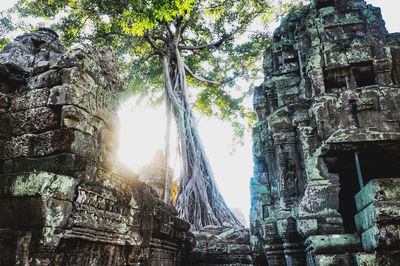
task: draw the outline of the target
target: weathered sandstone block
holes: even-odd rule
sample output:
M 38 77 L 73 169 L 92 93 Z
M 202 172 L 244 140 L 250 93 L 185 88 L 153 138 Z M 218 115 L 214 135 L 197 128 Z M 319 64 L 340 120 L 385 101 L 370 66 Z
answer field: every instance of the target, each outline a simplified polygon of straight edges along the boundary
M 254 176 L 251 182 L 252 208 L 250 213 L 251 221 L 251 243 L 255 253 L 263 254 L 270 265 L 355 265 L 357 253 L 376 251 L 375 261 L 381 263 L 391 254 L 383 253 L 384 247 L 391 247 L 393 253 L 398 249 L 397 234 L 397 200 L 398 180 L 400 169 L 400 124 L 399 53 L 400 41 L 398 34 L 388 34 L 378 8 L 366 4 L 365 0 L 340 1 L 314 0 L 310 5 L 288 15 L 274 32 L 272 44 L 265 51 L 263 60 L 265 80 L 254 92 L 253 104 L 259 119 L 253 131 Z M 362 173 L 360 179 L 356 169 L 356 157 Z M 359 178 L 366 186 L 360 193 Z
M 0 53 L 0 214 L 0 265 L 28 264 L 45 265 L 180 265 L 192 248 L 194 239 L 189 230 L 189 224 L 178 218 L 176 210 L 159 199 L 152 188 L 138 181 L 136 176 L 120 163 L 116 155 L 118 147 L 116 115 L 112 113 L 116 108 L 115 94 L 123 87 L 114 63 L 112 51 L 108 49 L 84 48 L 68 51 L 63 47 L 56 33 L 48 29 L 40 29 L 35 32 L 19 36 Z

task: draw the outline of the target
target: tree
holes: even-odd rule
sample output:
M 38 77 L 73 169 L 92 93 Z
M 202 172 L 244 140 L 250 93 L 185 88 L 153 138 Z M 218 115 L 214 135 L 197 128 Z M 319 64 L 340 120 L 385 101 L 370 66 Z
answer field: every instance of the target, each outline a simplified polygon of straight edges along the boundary
M 10 18 L 5 15 L 1 12 L 0 13 L 0 50 L 2 50 L 5 46 L 5 45 L 9 43 L 9 40 L 6 38 L 5 37 L 10 31 L 14 30 L 14 26 L 13 26 Z
M 129 86 L 133 92 L 141 91 L 147 94 L 154 93 L 160 96 L 159 89 L 163 88 L 168 122 L 173 114 L 180 137 L 180 153 L 183 163 L 182 176 L 176 201 L 176 205 L 179 215 L 191 223 L 193 229 L 197 230 L 206 225 L 220 225 L 227 223 L 236 226 L 241 226 L 239 221 L 228 208 L 217 188 L 215 179 L 199 136 L 190 101 L 189 88 L 197 92 L 195 107 L 207 115 L 215 115 L 224 119 L 243 117 L 254 120 L 254 114 L 243 107 L 240 102 L 247 93 L 234 99 L 226 90 L 234 88 L 234 79 L 239 78 L 251 79 L 255 77 L 255 62 L 270 38 L 258 32 L 249 33 L 246 29 L 256 17 L 269 15 L 267 11 L 270 7 L 267 0 L 131 0 L 41 0 L 27 1 L 21 0 L 18 5 L 21 14 L 42 16 L 53 20 L 57 15 L 59 19 L 52 27 L 61 32 L 64 43 L 88 42 L 100 45 L 112 45 L 120 59 L 122 69 Z M 234 36 L 246 34 L 251 37 L 248 42 L 241 44 L 234 43 Z M 166 143 L 166 157 L 170 147 Z

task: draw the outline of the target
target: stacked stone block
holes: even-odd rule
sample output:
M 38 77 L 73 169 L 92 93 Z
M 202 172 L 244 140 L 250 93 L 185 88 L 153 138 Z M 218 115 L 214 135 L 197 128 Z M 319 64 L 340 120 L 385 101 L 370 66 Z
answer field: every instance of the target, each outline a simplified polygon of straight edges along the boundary
M 369 182 L 356 196 L 356 203 L 358 212 L 355 218 L 358 233 L 361 237 L 363 247 L 366 252 L 374 252 L 373 256 L 369 254 L 359 254 L 358 257 L 362 261 L 368 258 L 372 260 L 373 264 L 380 264 L 386 261 L 395 266 L 400 255 L 399 245 L 400 247 L 400 231 L 399 227 L 400 221 L 400 179 L 376 179 Z
M 116 107 L 116 94 L 121 90 L 122 86 L 111 50 L 83 47 L 67 51 L 62 45 L 56 33 L 44 27 L 35 32 L 19 36 L 0 53 L 0 213 L 0 265 L 75 265 L 79 264 L 86 265 L 179 265 L 192 247 L 193 235 L 188 232 L 190 224 L 178 218 L 176 210 L 159 199 L 152 188 L 138 181 L 136 176 L 119 163 L 116 154 L 118 143 L 118 121 L 112 113 Z
M 400 132 L 400 90 L 398 81 L 399 35 L 387 33 L 379 9 L 366 4 L 364 0 L 315 0 L 310 5 L 288 15 L 273 35 L 273 42 L 264 54 L 264 83 L 254 90 L 254 104 L 259 120 L 253 132 L 254 146 L 254 176 L 251 181 L 252 206 L 251 211 L 251 238 L 254 251 L 263 254 L 271 265 L 355 265 L 357 260 L 355 253 L 363 251 L 354 223 L 356 212 L 354 196 L 360 190 L 355 165 L 355 153 L 360 154 L 365 183 L 378 177 L 395 178 L 398 167 Z

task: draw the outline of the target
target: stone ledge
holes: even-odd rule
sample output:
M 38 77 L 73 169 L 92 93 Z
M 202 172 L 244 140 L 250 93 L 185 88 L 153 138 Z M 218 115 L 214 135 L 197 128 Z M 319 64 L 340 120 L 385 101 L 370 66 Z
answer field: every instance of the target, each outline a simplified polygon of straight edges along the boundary
M 355 234 L 333 234 L 331 235 L 316 235 L 308 237 L 305 241 L 306 249 L 313 252 L 315 254 L 336 254 L 341 253 L 345 250 L 347 252 L 356 252 L 362 250 L 360 238 Z

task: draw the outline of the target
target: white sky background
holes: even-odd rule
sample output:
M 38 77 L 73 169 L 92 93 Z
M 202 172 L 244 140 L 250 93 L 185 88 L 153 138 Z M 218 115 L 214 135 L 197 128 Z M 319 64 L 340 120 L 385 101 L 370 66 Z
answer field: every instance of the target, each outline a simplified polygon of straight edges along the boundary
M 199 121 L 199 130 L 210 162 L 217 180 L 218 187 L 229 207 L 238 208 L 248 217 L 250 205 L 250 201 L 249 182 L 252 175 L 252 143 L 249 137 L 244 146 L 238 146 L 235 153 L 231 155 L 232 147 L 232 130 L 229 123 L 212 118 L 201 118 Z M 121 152 L 125 157 L 124 161 L 128 164 L 139 166 L 149 161 L 152 157 L 156 148 L 163 148 L 163 136 L 165 128 L 165 116 L 163 106 L 158 110 L 147 110 L 133 113 L 129 104 L 124 106 L 121 111 L 121 115 L 124 120 L 122 124 L 125 129 L 121 134 L 122 143 Z M 399 0 L 368 0 L 367 3 L 381 7 L 384 20 L 389 32 L 400 32 L 400 17 L 398 14 L 400 4 Z M 15 4 L 16 0 L 0 0 L 0 11 L 4 10 L 11 7 Z M 175 158 L 175 153 L 171 151 L 171 157 Z

